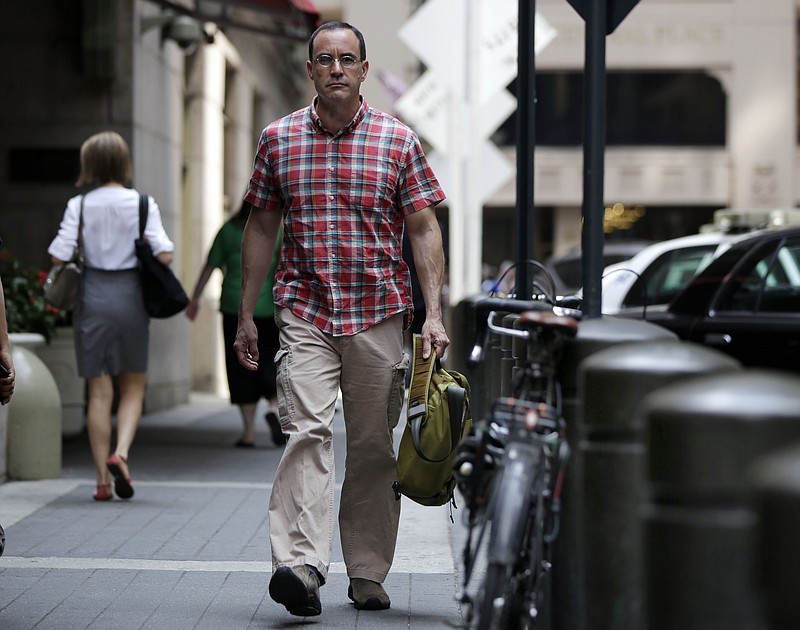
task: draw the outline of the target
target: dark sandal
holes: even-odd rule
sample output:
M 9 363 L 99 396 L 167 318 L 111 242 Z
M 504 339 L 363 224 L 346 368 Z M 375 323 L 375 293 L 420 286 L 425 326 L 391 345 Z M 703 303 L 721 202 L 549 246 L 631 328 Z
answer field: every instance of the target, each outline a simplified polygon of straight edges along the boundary
M 112 454 L 107 461 L 107 468 L 114 478 L 114 488 L 118 497 L 122 499 L 128 499 L 133 496 L 134 490 L 131 484 L 131 480 L 130 476 L 126 476 L 127 468 L 127 461 L 122 457 L 116 454 Z

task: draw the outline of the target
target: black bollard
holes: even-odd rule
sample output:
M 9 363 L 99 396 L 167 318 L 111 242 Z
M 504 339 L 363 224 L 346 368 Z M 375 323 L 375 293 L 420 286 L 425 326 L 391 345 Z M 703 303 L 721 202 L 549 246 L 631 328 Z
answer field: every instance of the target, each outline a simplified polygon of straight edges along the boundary
M 485 367 L 483 363 L 474 368 L 467 366 L 467 360 L 475 342 L 475 303 L 486 296 L 482 294 L 465 298 L 447 309 L 447 331 L 451 341 L 444 358 L 443 362 L 446 368 L 460 372 L 467 377 L 471 386 L 471 410 L 472 416 L 475 421 L 482 418 L 488 396 L 483 384 Z
M 578 396 L 581 406 L 578 429 L 579 450 L 582 461 L 582 523 L 588 627 L 606 630 L 641 630 L 646 627 L 642 533 L 640 511 L 644 496 L 644 452 L 641 404 L 646 395 L 666 385 L 697 376 L 737 371 L 741 369 L 740 363 L 726 355 L 699 345 L 675 340 L 618 345 L 598 352 L 585 360 L 579 367 Z
M 738 373 L 698 378 L 661 388 L 646 398 L 643 405 L 646 422 L 647 472 L 649 498 L 643 520 L 648 630 L 766 630 L 766 625 L 758 611 L 752 579 L 752 556 L 755 516 L 747 503 L 746 467 L 763 455 L 800 439 L 800 378 L 791 374 L 762 370 L 744 370 Z
M 488 401 L 493 401 L 501 395 L 502 365 L 502 361 L 504 354 L 503 346 L 506 338 L 491 331 L 487 338 L 487 342 L 485 350 L 485 368 L 484 372 L 485 380 L 485 390 L 488 394 Z M 497 317 L 496 324 L 502 325 L 506 317 Z
M 516 360 L 513 353 L 513 338 L 506 336 L 501 339 L 502 345 L 502 357 L 500 363 L 500 388 L 499 395 L 505 397 L 512 396 L 512 385 L 513 369 L 516 364 Z M 504 327 L 514 328 L 514 322 L 518 319 L 519 315 L 515 314 L 508 314 L 503 318 L 502 323 Z
M 566 342 L 558 372 L 563 394 L 563 408 L 572 455 L 566 469 L 562 494 L 561 530 L 554 547 L 553 560 L 552 618 L 542 627 L 546 630 L 551 627 L 557 630 L 587 630 L 586 601 L 584 569 L 583 536 L 580 526 L 582 509 L 581 499 L 582 463 L 578 449 L 577 430 L 579 403 L 577 396 L 578 368 L 582 361 L 599 351 L 621 344 L 636 343 L 677 339 L 674 334 L 658 326 L 642 321 L 604 317 L 584 320 L 580 324 L 577 337 Z
M 798 574 L 800 567 L 800 545 L 797 540 L 800 529 L 800 442 L 793 447 L 767 456 L 757 461 L 748 472 L 751 490 L 751 505 L 757 517 L 757 522 L 753 553 L 755 568 L 754 580 L 761 613 L 771 630 L 795 630 L 800 627 L 800 584 Z
M 465 298 L 456 304 L 447 308 L 446 313 L 447 320 L 446 325 L 447 332 L 451 342 L 447 350 L 445 358 L 445 366 L 449 369 L 455 370 L 463 374 L 468 374 L 467 359 L 472 349 L 475 339 L 475 313 L 474 306 L 477 301 L 485 297 L 483 294 Z

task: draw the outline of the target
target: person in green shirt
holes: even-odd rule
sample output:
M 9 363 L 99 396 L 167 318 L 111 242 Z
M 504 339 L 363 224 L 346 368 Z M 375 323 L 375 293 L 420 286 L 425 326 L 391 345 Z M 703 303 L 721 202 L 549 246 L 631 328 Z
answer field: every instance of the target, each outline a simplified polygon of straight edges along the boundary
M 199 299 L 214 269 L 219 269 L 224 273 L 220 301 L 225 349 L 227 379 L 232 403 L 239 407 L 244 426 L 242 435 L 234 446 L 248 448 L 255 446 L 255 413 L 258 400 L 263 396 L 268 404 L 266 419 L 275 445 L 283 445 L 286 441 L 276 413 L 276 369 L 273 360 L 260 361 L 258 370 L 254 372 L 246 369 L 237 362 L 233 347 L 238 324 L 237 317 L 240 299 L 241 283 L 241 247 L 244 228 L 250 213 L 251 205 L 244 201 L 239 211 L 220 228 L 209 251 L 206 263 L 196 283 L 190 302 L 185 311 L 186 316 L 193 321 L 199 309 Z M 255 322 L 259 332 L 259 352 L 262 357 L 274 357 L 279 348 L 279 334 L 274 318 L 273 288 L 280 247 L 280 234 L 274 252 L 270 270 L 259 297 L 255 311 Z

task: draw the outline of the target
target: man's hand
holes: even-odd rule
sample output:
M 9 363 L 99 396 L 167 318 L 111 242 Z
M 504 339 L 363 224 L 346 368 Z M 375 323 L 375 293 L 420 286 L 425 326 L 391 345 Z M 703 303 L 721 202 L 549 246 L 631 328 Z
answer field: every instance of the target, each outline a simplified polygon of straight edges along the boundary
M 237 359 L 242 366 L 252 371 L 256 371 L 258 367 L 259 354 L 258 349 L 258 332 L 256 327 L 252 318 L 247 319 L 240 319 L 234 343 L 234 348 Z
M 430 355 L 432 347 L 435 350 L 437 358 L 441 359 L 446 349 L 450 344 L 450 340 L 440 319 L 426 319 L 421 331 L 423 343 L 423 358 L 427 359 Z
M 0 352 L 0 363 L 5 369 L 0 371 L 0 404 L 5 405 L 10 401 L 14 391 L 15 383 L 15 373 L 12 359 L 11 358 L 10 351 L 4 350 Z M 6 377 L 6 370 L 8 374 Z

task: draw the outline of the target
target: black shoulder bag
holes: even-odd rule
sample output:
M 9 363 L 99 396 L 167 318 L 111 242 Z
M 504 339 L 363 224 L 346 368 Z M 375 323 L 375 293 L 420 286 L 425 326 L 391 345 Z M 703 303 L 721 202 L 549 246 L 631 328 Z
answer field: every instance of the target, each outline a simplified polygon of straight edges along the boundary
M 179 281 L 169 267 L 163 264 L 154 256 L 150 245 L 144 236 L 144 232 L 148 215 L 149 199 L 147 195 L 140 195 L 139 208 L 139 237 L 135 242 L 135 251 L 138 258 L 145 309 L 149 316 L 155 318 L 168 318 L 184 310 L 189 303 L 189 299 Z

